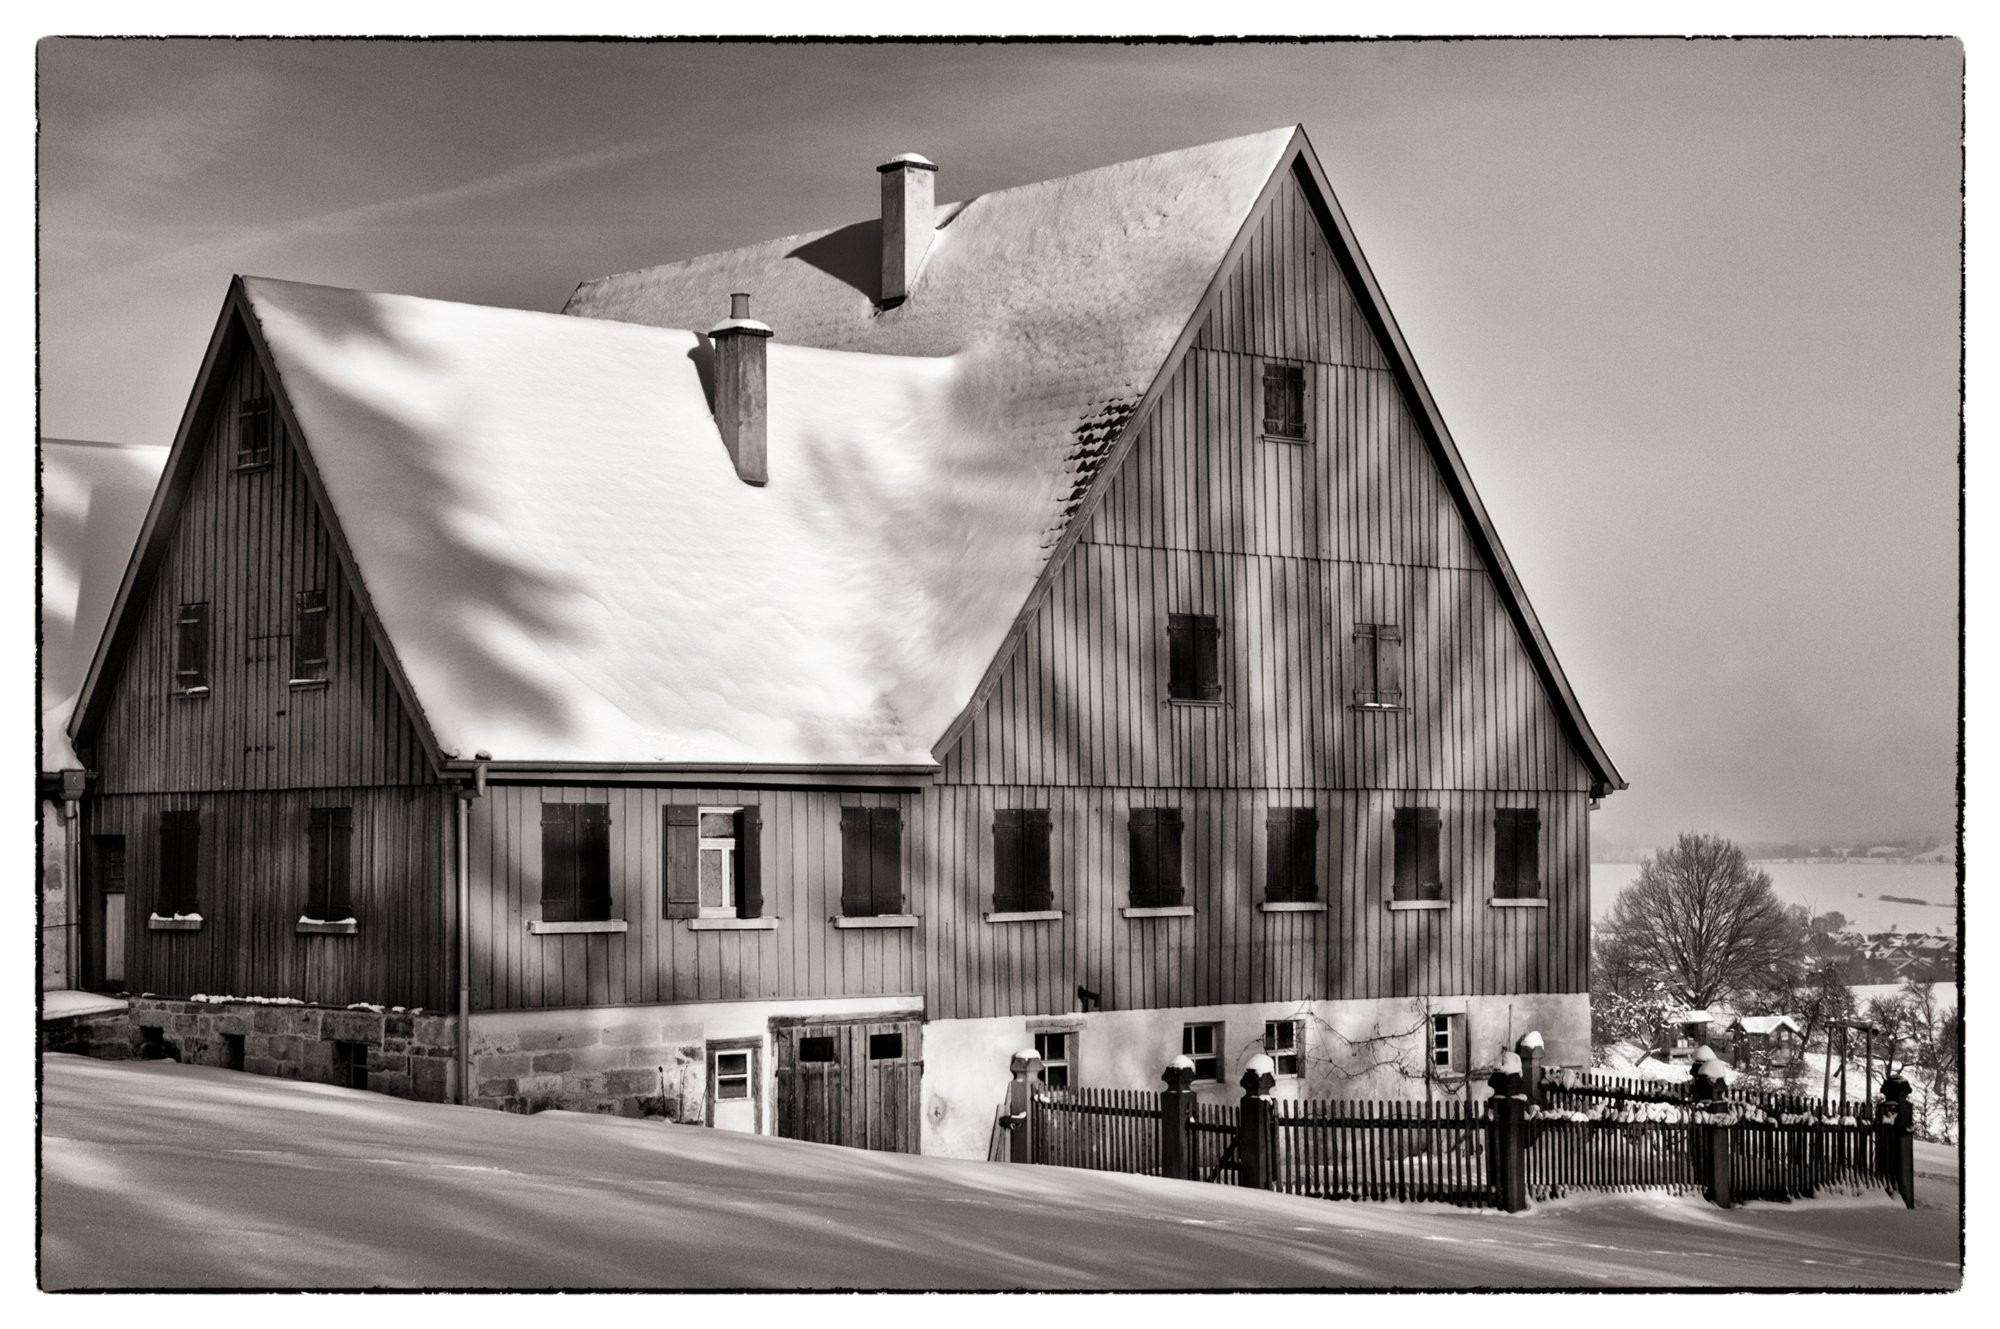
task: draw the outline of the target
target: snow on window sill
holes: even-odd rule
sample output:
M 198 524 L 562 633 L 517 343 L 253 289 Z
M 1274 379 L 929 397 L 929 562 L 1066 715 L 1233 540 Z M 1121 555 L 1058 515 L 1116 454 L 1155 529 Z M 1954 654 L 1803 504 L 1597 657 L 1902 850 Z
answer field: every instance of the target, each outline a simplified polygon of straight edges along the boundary
M 327 688 L 329 682 L 327 678 L 304 679 L 288 679 L 288 689 L 295 691 L 315 690 Z
M 690 929 L 696 931 L 773 930 L 777 928 L 778 920 L 774 917 L 755 917 L 751 918 L 731 917 L 699 917 L 686 920 Z
M 1411 708 L 1404 705 L 1396 704 L 1358 702 L 1350 704 L 1349 710 L 1364 712 L 1401 713 L 1406 712 Z
M 1489 898 L 1488 903 L 1492 907 L 1533 908 L 1547 908 L 1549 903 L 1545 897 L 1511 897 L 1495 896 Z
M 183 698 L 206 698 L 210 692 L 209 686 L 204 685 L 175 689 L 174 695 Z
M 628 930 L 627 922 L 621 919 L 578 921 L 548 921 L 537 919 L 531 919 L 526 922 L 527 932 L 536 935 L 569 934 L 623 933 Z
M 1393 911 L 1426 910 L 1444 910 L 1450 908 L 1450 901 L 1442 899 L 1393 899 L 1388 902 L 1389 909 Z
M 165 917 L 154 913 L 149 916 L 148 925 L 149 930 L 160 931 L 198 931 L 203 928 L 204 918 L 198 913 Z
M 336 920 L 325 920 L 302 916 L 295 922 L 295 935 L 356 935 L 358 928 L 358 921 L 352 917 Z
M 860 916 L 837 916 L 829 919 L 833 926 L 839 929 L 859 929 L 882 928 L 908 929 L 917 927 L 919 916 L 904 914 L 892 915 Z
M 1260 430 L 1257 435 L 1258 439 L 1262 441 L 1288 444 L 1293 445 L 1303 445 L 1311 442 L 1310 437 L 1304 434 L 1296 435 L 1291 435 Z
M 1145 907 L 1120 907 L 1120 916 L 1129 919 L 1138 918 L 1190 917 L 1196 912 L 1192 905 L 1184 905 Z
M 1224 708 L 1228 706 L 1228 702 L 1224 699 L 1219 699 L 1169 697 L 1165 703 L 1171 707 Z
M 1258 904 L 1260 912 L 1271 913 L 1302 912 L 1327 912 L 1327 904 L 1320 901 L 1265 901 Z
M 1050 910 L 1020 911 L 990 911 L 982 914 L 983 921 L 989 924 L 1003 924 L 1025 922 L 1061 920 L 1064 916 L 1063 910 Z

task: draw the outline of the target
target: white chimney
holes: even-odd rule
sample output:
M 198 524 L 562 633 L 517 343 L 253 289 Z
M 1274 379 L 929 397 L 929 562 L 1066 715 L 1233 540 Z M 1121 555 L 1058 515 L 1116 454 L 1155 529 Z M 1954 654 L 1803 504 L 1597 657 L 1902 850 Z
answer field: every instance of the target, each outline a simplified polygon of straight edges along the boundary
M 883 307 L 893 307 L 907 299 L 934 234 L 934 177 L 939 167 L 918 154 L 906 153 L 877 168 L 881 176 L 881 217 L 882 263 L 880 302 Z
M 745 483 L 761 486 L 767 482 L 766 449 L 767 428 L 766 343 L 774 334 L 768 325 L 749 317 L 749 294 L 731 293 L 731 315 L 710 331 L 715 354 L 715 414 L 718 426 L 737 473 Z

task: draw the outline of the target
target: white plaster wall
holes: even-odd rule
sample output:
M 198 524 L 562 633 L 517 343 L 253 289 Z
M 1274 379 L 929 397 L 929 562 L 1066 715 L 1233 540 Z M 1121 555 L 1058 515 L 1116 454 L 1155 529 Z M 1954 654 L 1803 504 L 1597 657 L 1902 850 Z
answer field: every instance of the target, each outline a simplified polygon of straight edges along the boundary
M 1303 1032 L 1303 1075 L 1278 1082 L 1276 1097 L 1404 1099 L 1424 1096 L 1422 1072 L 1430 1014 L 1465 1015 L 1470 1064 L 1475 1073 L 1492 1066 L 1499 1054 L 1531 1029 L 1543 1034 L 1547 1066 L 1588 1064 L 1589 1010 L 1586 993 L 1341 1001 L 1263 1003 L 932 1022 L 925 1027 L 924 1153 L 966 1158 L 986 1158 L 997 1108 L 1004 1101 L 1012 1053 L 1033 1046 L 1033 1031 L 1059 1023 L 1076 1029 L 1071 1083 L 1092 1088 L 1158 1089 L 1165 1064 L 1179 1052 L 1185 1023 L 1222 1023 L 1221 1081 L 1196 1086 L 1201 1101 L 1224 1103 L 1240 1099 L 1239 1080 L 1249 1058 L 1261 1051 L 1265 1020 L 1298 1019 Z M 1475 1098 L 1484 1097 L 1484 1084 L 1476 1075 L 1468 1088 Z

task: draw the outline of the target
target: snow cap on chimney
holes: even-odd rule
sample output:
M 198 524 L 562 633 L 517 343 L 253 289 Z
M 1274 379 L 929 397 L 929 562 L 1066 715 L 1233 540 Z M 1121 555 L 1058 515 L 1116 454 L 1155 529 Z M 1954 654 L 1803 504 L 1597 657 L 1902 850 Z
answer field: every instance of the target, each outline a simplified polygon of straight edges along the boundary
M 731 293 L 731 314 L 710 330 L 715 356 L 715 415 L 722 438 L 741 481 L 761 487 L 768 479 L 766 458 L 767 412 L 766 343 L 774 334 L 769 325 L 749 317 L 749 294 Z
M 908 298 L 934 234 L 934 177 L 939 167 L 917 153 L 903 153 L 877 168 L 881 176 L 881 219 L 882 261 L 880 303 L 888 308 Z

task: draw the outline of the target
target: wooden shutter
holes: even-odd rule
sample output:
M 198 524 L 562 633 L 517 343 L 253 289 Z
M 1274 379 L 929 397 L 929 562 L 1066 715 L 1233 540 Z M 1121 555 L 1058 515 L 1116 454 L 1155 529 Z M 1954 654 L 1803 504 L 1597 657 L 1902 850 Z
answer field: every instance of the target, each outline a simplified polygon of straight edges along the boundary
M 308 838 L 308 887 L 307 916 L 327 921 L 338 921 L 352 916 L 350 884 L 351 809 L 347 807 L 309 809 Z
M 1533 808 L 1501 810 L 1509 815 L 1511 822 L 1511 851 L 1506 861 L 1509 878 L 1509 893 L 1524 896 L 1540 895 L 1539 847 L 1540 835 L 1540 810 Z
M 321 680 L 327 677 L 327 653 L 326 640 L 327 614 L 326 594 L 322 589 L 296 593 L 293 638 L 293 654 L 291 678 L 298 681 Z
M 1285 392 L 1285 432 L 1288 437 L 1303 438 L 1307 435 L 1305 423 L 1305 371 L 1303 366 L 1287 366 Z
M 609 805 L 605 803 L 574 804 L 577 810 L 577 886 L 578 918 L 600 921 L 611 918 L 611 895 L 609 869 Z
M 1048 809 L 1027 809 L 1022 811 L 1021 846 L 1022 878 L 1021 886 L 1022 906 L 1026 911 L 1045 911 L 1054 908 L 1051 875 L 1051 819 Z
M 873 912 L 871 830 L 870 808 L 842 807 L 841 812 L 841 875 L 842 914 L 851 917 L 868 916 Z
M 870 808 L 871 826 L 871 881 L 874 915 L 899 915 L 904 912 L 901 878 L 901 849 L 902 815 L 899 808 Z
M 1418 898 L 1417 815 L 1419 808 L 1396 808 L 1394 815 L 1394 862 L 1393 897 L 1400 900 Z
M 1196 696 L 1202 700 L 1219 700 L 1222 694 L 1219 667 L 1219 628 L 1216 618 L 1209 616 L 1197 616 L 1194 631 Z
M 1316 843 L 1317 813 L 1313 808 L 1272 808 L 1267 815 L 1267 900 L 1283 902 L 1311 901 L 1317 898 L 1316 867 Z
M 1025 903 L 1023 809 L 996 809 L 993 827 L 994 845 L 994 879 L 993 908 L 995 912 L 1016 912 L 1028 908 Z
M 542 807 L 541 829 L 542 837 L 542 920 L 548 922 L 576 921 L 578 917 L 578 877 L 577 804 L 544 803 Z
M 1353 702 L 1359 705 L 1371 705 L 1376 703 L 1376 651 L 1374 635 L 1375 629 L 1373 624 L 1357 624 L 1353 631 L 1349 654 L 1349 671 L 1352 682 Z
M 1292 873 L 1293 854 L 1294 808 L 1271 808 L 1267 814 L 1267 852 L 1266 897 L 1268 901 L 1282 902 L 1294 899 Z
M 1129 901 L 1133 908 L 1155 907 L 1159 904 L 1158 893 L 1159 872 L 1157 827 L 1160 809 L 1132 808 L 1128 817 L 1130 845 Z
M 699 805 L 674 804 L 663 807 L 664 875 L 663 916 L 666 920 L 699 917 Z
M 736 855 L 738 914 L 744 918 L 761 918 L 763 902 L 761 882 L 761 820 L 759 807 L 750 804 L 737 813 L 737 829 L 738 841 Z
M 175 687 L 182 690 L 208 687 L 207 655 L 208 637 L 208 605 L 204 603 L 180 605 L 176 617 L 177 638 Z
M 1379 624 L 1374 627 L 1376 656 L 1374 689 L 1376 701 L 1383 705 L 1398 706 L 1403 704 L 1402 670 L 1403 666 L 1402 636 L 1399 625 Z
M 1155 863 L 1157 875 L 1156 898 L 1159 906 L 1177 906 L 1183 904 L 1182 867 L 1182 818 L 1179 808 L 1157 809 Z
M 1197 692 L 1197 676 L 1194 616 L 1185 614 L 1170 614 L 1168 627 L 1169 643 L 1169 697 L 1175 699 L 1194 699 Z
M 198 912 L 197 872 L 198 864 L 199 811 L 163 811 L 160 815 L 160 857 L 157 899 L 154 911 L 165 916 Z
M 1433 899 L 1442 898 L 1442 884 L 1440 866 L 1440 844 L 1441 814 L 1437 808 L 1416 808 L 1417 856 L 1419 898 Z
M 239 408 L 237 468 L 248 469 L 268 465 L 271 459 L 272 419 L 272 403 L 269 397 L 258 397 L 245 400 Z

